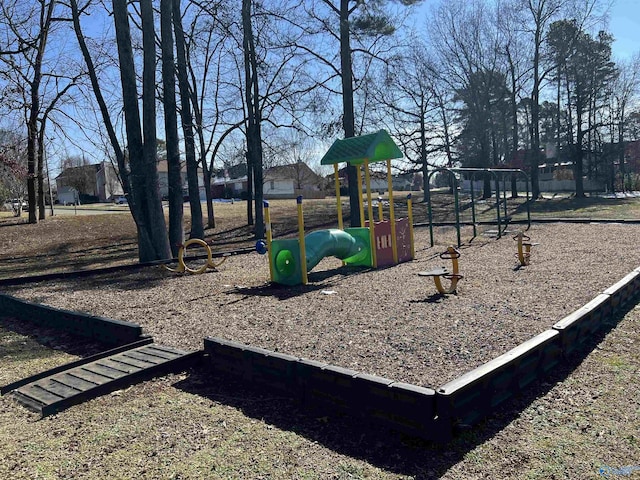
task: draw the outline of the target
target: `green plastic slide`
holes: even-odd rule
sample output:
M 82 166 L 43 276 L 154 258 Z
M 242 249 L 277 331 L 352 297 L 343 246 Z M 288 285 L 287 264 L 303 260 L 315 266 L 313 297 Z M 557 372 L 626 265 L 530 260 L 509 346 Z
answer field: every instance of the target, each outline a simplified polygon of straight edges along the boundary
M 351 259 L 353 264 L 368 254 L 368 247 L 362 243 L 359 239 L 342 230 L 336 229 L 323 230 L 315 231 L 305 236 L 305 249 L 307 265 L 307 271 L 311 271 L 324 257 L 333 256 L 341 260 Z
M 324 257 L 333 256 L 351 265 L 368 266 L 372 265 L 368 228 L 359 227 L 344 230 L 332 229 L 315 231 L 305 236 L 305 252 L 307 267 L 307 272 L 311 271 Z M 298 239 L 284 239 L 272 241 L 272 251 L 274 266 L 274 281 L 286 285 L 294 285 L 302 283 L 301 267 Z

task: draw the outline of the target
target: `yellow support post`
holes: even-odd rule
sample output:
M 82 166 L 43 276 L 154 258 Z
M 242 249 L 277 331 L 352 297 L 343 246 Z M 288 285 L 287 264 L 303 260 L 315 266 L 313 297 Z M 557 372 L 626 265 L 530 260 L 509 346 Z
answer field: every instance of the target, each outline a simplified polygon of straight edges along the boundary
M 299 239 L 300 261 L 301 265 L 300 265 L 302 277 L 302 282 L 305 286 L 308 282 L 308 278 L 306 257 L 305 248 L 304 223 L 303 211 L 302 206 L 302 196 L 298 196 L 296 200 L 297 201 L 298 219 L 298 233 Z
M 364 211 L 362 198 L 363 194 L 362 189 L 362 177 L 360 165 L 356 165 L 358 189 L 359 214 L 360 216 L 360 226 L 364 226 L 365 219 L 364 218 Z
M 378 199 L 378 212 L 379 220 L 380 222 L 384 221 L 383 208 L 382 201 L 382 197 L 379 196 Z
M 274 270 L 273 259 L 271 254 L 272 250 L 272 230 L 269 205 L 268 201 L 263 201 L 264 212 L 265 222 L 266 238 L 267 242 L 267 252 L 269 259 L 269 266 L 271 281 L 274 281 Z
M 371 187 L 369 166 L 369 162 L 365 159 L 364 163 L 365 173 L 365 179 L 367 191 L 368 212 L 369 224 L 369 229 L 371 250 L 372 264 L 373 268 L 377 268 L 377 257 L 376 253 L 375 232 L 375 224 L 373 216 L 373 207 L 372 202 Z
M 386 162 L 387 168 L 388 190 L 390 207 L 390 211 L 391 237 L 393 257 L 394 264 L 398 264 L 398 256 L 396 234 L 396 229 L 394 208 L 393 193 L 392 179 L 391 170 L 391 160 L 388 158 Z
M 335 184 L 337 204 L 338 224 L 338 228 L 342 230 L 344 229 L 343 224 L 343 218 L 341 202 L 340 187 L 339 172 L 338 165 L 334 163 L 334 170 Z
M 408 220 L 409 226 L 410 236 L 411 260 L 415 259 L 414 231 L 413 224 L 412 200 L 412 195 L 408 193 L 407 198 Z

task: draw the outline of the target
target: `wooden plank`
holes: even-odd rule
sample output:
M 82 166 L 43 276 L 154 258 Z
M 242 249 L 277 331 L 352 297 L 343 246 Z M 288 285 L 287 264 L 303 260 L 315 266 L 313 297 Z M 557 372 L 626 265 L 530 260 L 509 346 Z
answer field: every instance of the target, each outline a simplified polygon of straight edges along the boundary
M 31 410 L 37 413 L 42 414 L 42 409 L 44 404 L 21 393 L 17 390 L 13 390 L 15 391 L 11 392 L 15 400 L 22 405 Z
M 127 352 L 127 356 L 130 358 L 135 358 L 136 360 L 140 360 L 144 362 L 147 362 L 153 365 L 158 365 L 159 363 L 163 363 L 168 360 L 172 360 L 177 357 L 174 356 L 170 358 L 160 357 L 156 355 L 151 355 L 147 353 L 141 352 L 137 350 L 135 351 Z
M 120 378 L 127 375 L 126 372 L 108 367 L 96 362 L 85 366 L 84 365 L 83 369 L 106 377 L 112 380 Z
M 145 346 L 147 347 L 144 350 L 164 352 L 172 354 L 175 356 L 182 356 L 190 352 L 187 351 L 173 348 L 155 344 Z M 138 350 L 142 350 L 144 349 L 140 349 Z
M 112 380 L 111 377 L 106 376 L 86 369 L 82 367 L 74 369 L 66 374 L 70 375 L 75 376 L 84 380 L 92 382 L 96 384 L 97 386 L 102 385 Z
M 139 367 L 134 366 L 115 361 L 109 358 L 107 358 L 100 361 L 99 365 L 118 371 L 122 372 L 126 374 L 130 374 L 135 373 L 143 369 Z
M 89 381 L 73 375 L 69 372 L 61 374 L 51 377 L 53 381 L 54 380 L 63 384 L 77 389 L 83 391 L 89 390 L 99 384 L 92 381 Z
M 156 364 L 145 360 L 140 360 L 125 354 L 121 354 L 110 358 L 110 360 L 117 363 L 121 363 L 124 366 L 134 367 L 140 369 L 144 369 Z
M 35 384 L 37 386 L 39 386 L 56 395 L 60 395 L 64 398 L 72 397 L 82 391 L 65 385 L 56 381 L 52 379 L 46 379 Z
M 44 405 L 55 403 L 62 399 L 64 397 L 50 392 L 36 385 L 32 384 L 21 387 L 18 391 L 23 395 L 35 400 Z
M 182 356 L 187 352 L 169 352 L 162 350 L 151 348 L 146 346 L 144 347 L 127 352 L 128 353 L 135 352 L 165 360 L 171 360 Z

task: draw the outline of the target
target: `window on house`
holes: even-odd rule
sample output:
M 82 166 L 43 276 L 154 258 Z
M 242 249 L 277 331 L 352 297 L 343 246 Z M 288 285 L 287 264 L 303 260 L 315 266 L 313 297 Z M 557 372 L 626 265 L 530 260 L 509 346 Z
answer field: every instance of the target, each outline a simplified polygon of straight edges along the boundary
M 275 181 L 271 180 L 273 181 L 270 181 L 270 190 L 274 190 L 275 188 Z

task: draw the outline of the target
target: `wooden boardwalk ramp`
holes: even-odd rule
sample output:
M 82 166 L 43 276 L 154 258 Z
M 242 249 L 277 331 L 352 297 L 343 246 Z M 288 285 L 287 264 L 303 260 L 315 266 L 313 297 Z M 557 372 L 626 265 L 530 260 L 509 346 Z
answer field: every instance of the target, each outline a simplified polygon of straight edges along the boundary
M 152 377 L 157 375 L 180 371 L 190 367 L 200 359 L 202 351 L 190 352 L 154 344 L 151 337 L 63 365 L 18 381 L 0 388 L 0 394 L 11 393 L 19 403 L 45 417 L 73 405 Z

